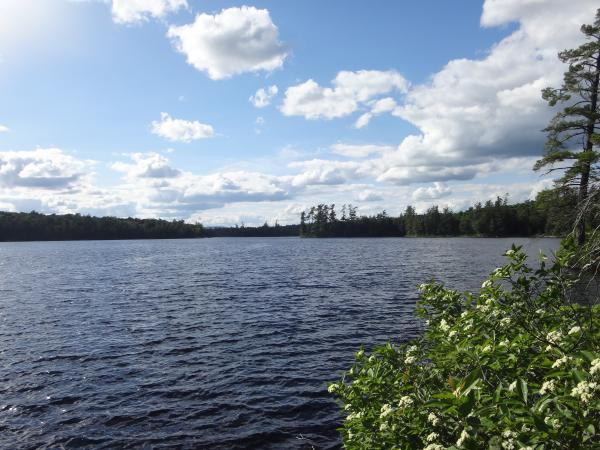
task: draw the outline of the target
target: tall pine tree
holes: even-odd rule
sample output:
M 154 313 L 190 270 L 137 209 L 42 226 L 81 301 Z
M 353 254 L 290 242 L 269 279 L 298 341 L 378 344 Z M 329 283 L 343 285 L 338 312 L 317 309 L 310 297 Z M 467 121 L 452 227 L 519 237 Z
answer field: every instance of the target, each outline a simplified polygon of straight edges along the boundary
M 596 168 L 599 158 L 597 128 L 600 123 L 600 109 L 598 103 L 598 98 L 600 71 L 600 8 L 592 25 L 582 25 L 581 30 L 586 37 L 586 42 L 579 47 L 560 52 L 559 57 L 562 62 L 570 64 L 568 70 L 564 75 L 562 86 L 557 89 L 549 87 L 543 90 L 543 98 L 552 106 L 564 104 L 564 108 L 556 114 L 545 130 L 548 134 L 545 155 L 535 164 L 535 171 L 550 165 L 549 172 L 555 170 L 564 170 L 564 174 L 558 181 L 559 186 L 568 187 L 575 186 L 578 190 L 578 204 L 580 215 L 575 228 L 577 241 L 581 246 L 585 241 L 586 212 L 588 211 L 590 185 L 597 179 Z M 557 168 L 556 163 L 567 162 L 570 163 Z

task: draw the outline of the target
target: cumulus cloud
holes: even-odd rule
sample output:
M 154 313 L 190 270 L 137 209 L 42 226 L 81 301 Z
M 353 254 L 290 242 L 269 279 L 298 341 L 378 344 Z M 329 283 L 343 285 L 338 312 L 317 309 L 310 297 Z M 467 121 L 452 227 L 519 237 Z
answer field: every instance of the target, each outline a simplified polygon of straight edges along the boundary
M 138 23 L 147 20 L 151 17 L 154 18 L 164 18 L 168 13 L 175 12 L 181 8 L 187 8 L 187 0 L 112 0 L 112 12 L 113 20 L 118 23 L 127 24 Z
M 395 100 L 391 97 L 387 97 L 371 102 L 369 105 L 371 109 L 367 112 L 362 114 L 355 123 L 355 128 L 359 129 L 365 127 L 370 121 L 373 117 L 377 115 L 395 110 L 397 105 Z
M 368 202 L 379 201 L 383 200 L 383 196 L 378 192 L 371 190 L 366 190 L 359 192 L 355 197 L 356 200 L 362 202 Z
M 272 21 L 268 10 L 243 6 L 223 9 L 220 13 L 213 15 L 203 13 L 197 15 L 194 22 L 183 26 L 171 26 L 168 31 L 168 35 L 178 51 L 185 55 L 188 63 L 200 71 L 206 72 L 211 79 L 217 80 L 227 78 L 244 72 L 271 71 L 281 67 L 288 54 L 287 48 L 279 39 L 278 29 Z
M 331 88 L 322 87 L 312 80 L 286 90 L 282 113 L 315 119 L 339 117 L 350 114 L 360 108 L 367 109 L 354 125 L 359 128 L 365 126 L 373 116 L 387 111 L 415 126 L 420 132 L 406 136 L 397 147 L 337 144 L 331 147 L 332 152 L 362 161 L 325 161 L 317 168 L 314 162 L 306 164 L 307 173 L 296 178 L 323 181 L 371 177 L 380 182 L 402 185 L 465 180 L 499 171 L 529 171 L 543 150 L 544 135 L 541 131 L 555 112 L 541 99 L 541 88 L 560 85 L 565 67 L 556 56 L 560 50 L 578 45 L 584 40 L 578 28 L 593 17 L 597 4 L 591 0 L 575 0 L 566 4 L 559 0 L 496 1 L 486 0 L 481 21 L 484 26 L 502 25 L 518 20 L 518 28 L 491 48 L 481 59 L 456 59 L 449 62 L 426 83 L 410 87 L 407 82 L 387 83 L 380 82 L 369 85 L 370 89 L 358 90 L 367 75 L 353 79 L 352 72 L 336 77 Z M 389 96 L 388 91 L 394 89 L 407 92 L 400 100 Z M 429 191 L 419 191 L 418 197 Z
M 330 147 L 333 153 L 354 158 L 364 158 L 374 154 L 381 154 L 394 151 L 396 147 L 382 145 L 368 144 L 360 145 L 337 143 Z
M 197 121 L 189 121 L 181 119 L 173 119 L 168 113 L 162 112 L 160 121 L 153 121 L 151 125 L 151 132 L 169 140 L 187 143 L 197 140 L 207 138 L 214 136 L 214 131 L 211 125 L 201 123 Z
M 137 153 L 130 155 L 132 162 L 119 162 L 112 164 L 111 169 L 124 173 L 124 182 L 123 189 L 136 192 L 137 211 L 147 215 L 157 215 L 163 217 L 188 217 L 198 211 L 214 208 L 219 208 L 230 203 L 246 201 L 251 202 L 274 201 L 285 199 L 292 195 L 289 184 L 278 177 L 255 172 L 239 171 L 221 172 L 205 175 L 200 175 L 174 168 L 165 156 L 155 153 Z
M 299 161 L 290 163 L 288 167 L 301 169 L 300 173 L 296 175 L 285 177 L 294 187 L 313 185 L 331 185 L 340 184 L 350 180 L 368 177 L 371 169 L 369 165 L 362 162 L 348 161 L 334 161 L 328 160 L 315 159 L 307 161 Z
M 277 95 L 278 91 L 278 87 L 276 85 L 272 85 L 267 88 L 261 88 L 257 90 L 255 94 L 250 97 L 249 100 L 256 108 L 262 108 L 268 106 L 273 98 Z
M 302 116 L 308 119 L 332 119 L 349 115 L 358 110 L 361 105 L 367 104 L 376 97 L 395 91 L 402 93 L 407 91 L 409 84 L 403 76 L 395 71 L 360 70 L 355 72 L 349 71 L 340 71 L 332 82 L 333 87 L 323 87 L 311 79 L 286 89 L 281 111 L 286 116 Z
M 1 124 L 0 125 L 0 133 L 5 133 L 10 131 L 11 130 L 7 127 Z
M 134 163 L 129 163 L 117 162 L 111 165 L 111 169 L 125 173 L 127 177 L 131 179 L 140 178 L 152 178 L 156 179 L 163 178 L 173 178 L 178 176 L 182 173 L 180 171 L 171 167 L 167 158 L 157 153 L 135 153 L 130 156 Z
M 559 0 L 540 1 L 536 0 L 508 1 L 486 0 L 481 21 L 484 26 L 503 25 L 512 21 L 519 21 L 518 29 L 495 45 L 483 59 L 453 59 L 427 83 L 413 87 L 407 94 L 403 103 L 394 110 L 394 114 L 419 128 L 421 133 L 407 136 L 394 154 L 387 155 L 387 171 L 380 175 L 381 179 L 404 182 L 417 181 L 441 181 L 451 179 L 467 179 L 479 172 L 476 166 L 497 159 L 540 155 L 543 148 L 544 135 L 540 131 L 547 123 L 553 112 L 540 97 L 541 88 L 560 85 L 565 66 L 557 59 L 557 51 L 576 45 L 583 40 L 578 28 L 593 16 L 598 3 L 592 0 L 578 0 L 565 3 Z
M 432 200 L 437 199 L 451 195 L 452 193 L 451 189 L 444 183 L 436 182 L 432 186 L 426 187 L 421 187 L 415 190 L 412 195 L 412 199 L 416 201 L 427 200 Z
M 85 169 L 86 163 L 77 159 L 58 148 L 50 148 L 44 149 L 40 148 L 32 151 L 12 151 L 0 152 L 0 186 L 4 188 L 31 188 L 51 190 L 75 188 Z

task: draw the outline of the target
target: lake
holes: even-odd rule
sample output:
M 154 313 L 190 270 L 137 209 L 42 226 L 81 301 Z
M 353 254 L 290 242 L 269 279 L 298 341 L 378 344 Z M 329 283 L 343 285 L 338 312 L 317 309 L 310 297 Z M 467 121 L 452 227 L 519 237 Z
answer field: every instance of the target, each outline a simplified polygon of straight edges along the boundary
M 491 270 L 504 263 L 501 255 L 514 240 L 534 256 L 540 248 L 548 252 L 557 247 L 557 239 L 395 238 L 371 239 L 228 238 L 188 240 L 0 243 L 0 447 L 15 449 L 44 448 L 104 448 L 311 449 L 332 449 L 341 446 L 336 429 L 342 421 L 337 404 L 327 392 L 327 381 L 334 381 L 352 364 L 354 351 L 390 341 L 401 342 L 417 336 L 423 327 L 413 316 L 418 284 L 435 278 L 459 289 L 476 289 Z

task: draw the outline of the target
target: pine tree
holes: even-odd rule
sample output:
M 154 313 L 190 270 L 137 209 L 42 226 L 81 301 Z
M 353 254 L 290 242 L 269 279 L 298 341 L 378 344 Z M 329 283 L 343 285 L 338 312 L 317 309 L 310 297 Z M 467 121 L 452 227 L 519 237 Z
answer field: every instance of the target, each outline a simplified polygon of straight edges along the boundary
M 576 234 L 578 245 L 585 243 L 585 217 L 588 209 L 590 184 L 598 179 L 595 170 L 600 158 L 596 128 L 600 123 L 600 111 L 598 103 L 598 97 L 600 70 L 600 8 L 596 14 L 594 25 L 582 25 L 581 30 L 586 37 L 586 42 L 577 48 L 560 52 L 559 57 L 562 62 L 570 64 L 568 70 L 564 75 L 563 84 L 559 89 L 547 88 L 543 90 L 542 96 L 550 105 L 565 104 L 564 108 L 556 114 L 545 130 L 548 134 L 545 156 L 535 164 L 535 171 L 550 165 L 548 172 L 555 170 L 564 170 L 564 175 L 557 181 L 559 186 L 564 187 L 577 186 L 580 217 L 576 224 Z M 565 166 L 557 167 L 555 164 L 567 161 L 571 163 Z

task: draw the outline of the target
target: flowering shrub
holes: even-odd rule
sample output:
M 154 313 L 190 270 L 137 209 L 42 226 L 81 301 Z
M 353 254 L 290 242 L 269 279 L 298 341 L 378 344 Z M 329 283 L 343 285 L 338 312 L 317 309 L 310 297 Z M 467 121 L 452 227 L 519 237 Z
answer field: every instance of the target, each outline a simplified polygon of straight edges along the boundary
M 353 449 L 551 449 L 600 448 L 600 320 L 598 307 L 583 306 L 565 301 L 575 280 L 566 269 L 573 254 L 563 249 L 552 264 L 541 257 L 539 270 L 526 266 L 526 255 L 516 246 L 507 252 L 508 264 L 495 270 L 483 284 L 479 294 L 455 292 L 435 283 L 420 285 L 421 297 L 416 313 L 429 325 L 420 340 L 399 346 L 388 344 L 368 354 L 361 350 L 356 354 L 356 361 L 340 382 L 329 384 L 329 390 L 342 401 L 345 418 L 341 431 L 345 448 Z

